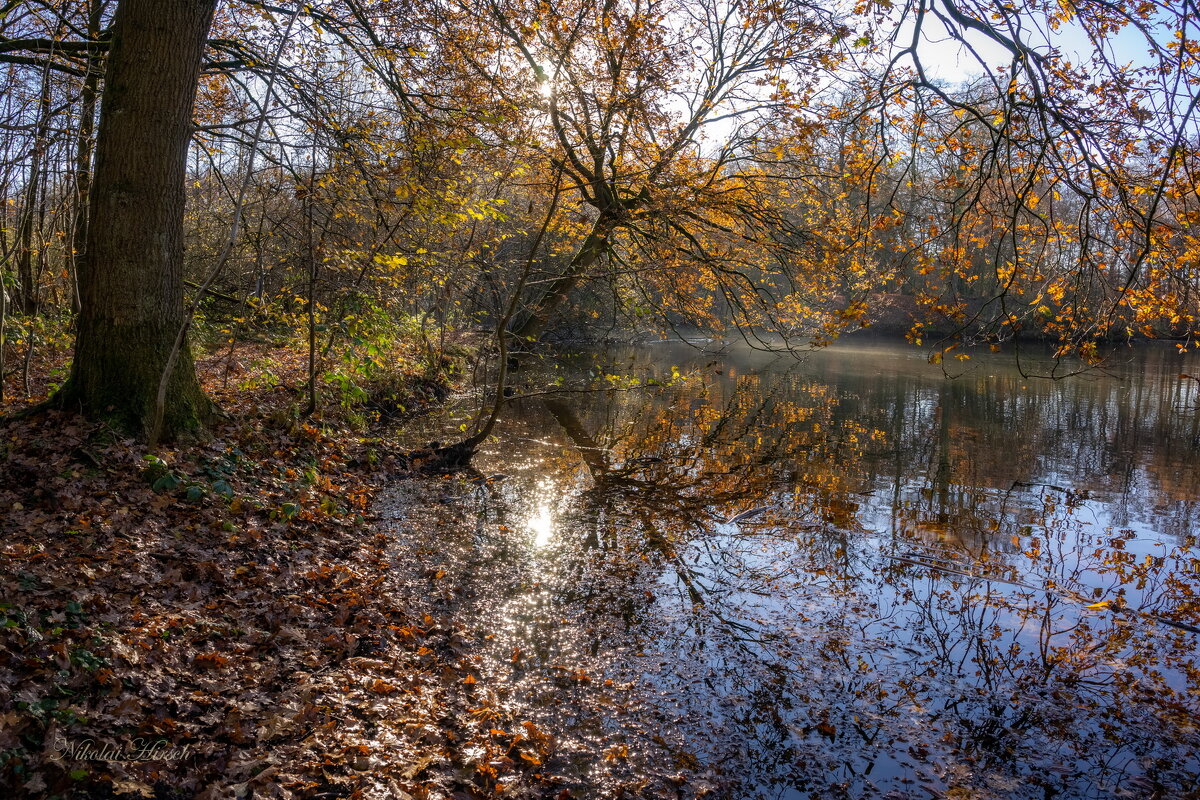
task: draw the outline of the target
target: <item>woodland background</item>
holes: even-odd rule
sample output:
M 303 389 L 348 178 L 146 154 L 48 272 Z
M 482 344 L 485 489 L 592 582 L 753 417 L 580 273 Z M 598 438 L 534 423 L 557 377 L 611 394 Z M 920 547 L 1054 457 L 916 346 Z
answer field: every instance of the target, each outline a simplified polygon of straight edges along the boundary
M 1195 345 L 1200 284 L 1197 20 L 1191 2 L 920 0 L 827 4 L 785 0 L 353 0 L 289 4 L 241 0 L 9 0 L 0 4 L 0 514 L 4 513 L 0 587 L 0 784 L 16 796 L 464 796 L 571 796 L 538 767 L 553 754 L 554 738 L 479 689 L 467 639 L 430 604 L 444 587 L 438 553 L 420 582 L 397 586 L 371 501 L 378 487 L 420 468 L 460 466 L 491 431 L 530 352 L 553 353 L 554 340 L 703 336 L 795 350 L 864 328 L 907 337 L 941 362 L 1032 338 L 1047 340 L 1070 369 L 1100 362 L 1110 344 L 1146 336 Z M 407 452 L 392 437 L 396 423 L 444 399 L 454 386 L 474 386 L 482 410 L 457 441 Z M 190 762 L 78 765 L 54 758 L 63 737 L 113 736 L 198 745 Z M 940 80 L 952 51 L 964 80 Z M 440 477 L 425 486 L 435 508 Z

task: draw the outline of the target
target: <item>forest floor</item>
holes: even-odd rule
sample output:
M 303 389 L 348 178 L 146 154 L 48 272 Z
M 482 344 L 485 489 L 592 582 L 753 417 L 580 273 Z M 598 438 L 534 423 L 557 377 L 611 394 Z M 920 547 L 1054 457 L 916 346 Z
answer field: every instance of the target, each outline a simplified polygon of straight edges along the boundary
M 225 413 L 204 441 L 149 451 L 109 428 L 59 411 L 0 420 L 0 793 L 5 797 L 531 797 L 572 796 L 539 770 L 554 744 L 548 733 L 479 699 L 467 640 L 480 634 L 429 612 L 439 570 L 398 569 L 388 531 L 377 520 L 372 500 L 396 476 L 408 475 L 411 503 L 436 503 L 445 481 L 464 479 L 415 469 L 383 424 L 364 429 L 338 413 L 299 416 L 305 357 L 299 350 L 254 345 L 242 348 L 232 362 L 224 355 L 201 359 L 199 369 L 206 389 Z M 448 387 L 413 370 L 400 376 L 406 412 L 439 404 Z M 65 354 L 46 353 L 30 366 L 31 401 L 61 372 Z M 261 374 L 274 375 L 269 384 L 238 379 Z

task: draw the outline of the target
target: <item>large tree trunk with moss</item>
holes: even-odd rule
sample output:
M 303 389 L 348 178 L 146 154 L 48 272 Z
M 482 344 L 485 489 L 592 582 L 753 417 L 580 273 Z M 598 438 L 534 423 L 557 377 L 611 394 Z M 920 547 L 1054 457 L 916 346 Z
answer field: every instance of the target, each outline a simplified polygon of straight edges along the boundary
M 159 382 L 183 320 L 183 223 L 186 156 L 193 128 L 192 113 L 203 50 L 217 0 L 121 0 L 115 14 L 101 106 L 85 249 L 78 273 L 81 306 L 71 376 L 56 398 L 63 407 L 78 409 L 91 417 L 112 419 L 135 434 L 149 435 Z M 196 379 L 192 358 L 185 345 L 170 379 L 161 433 L 167 437 L 200 428 L 211 408 Z

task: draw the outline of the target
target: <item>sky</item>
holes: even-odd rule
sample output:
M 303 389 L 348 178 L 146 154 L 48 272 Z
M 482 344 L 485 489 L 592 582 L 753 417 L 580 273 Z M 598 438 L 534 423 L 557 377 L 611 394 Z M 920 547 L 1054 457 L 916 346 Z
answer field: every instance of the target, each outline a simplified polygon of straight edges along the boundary
M 983 67 L 972 53 L 950 36 L 938 20 L 930 16 L 923 27 L 920 54 L 928 76 L 956 83 L 983 75 Z M 1055 32 L 1043 30 L 1040 37 L 1044 43 L 1036 49 L 1045 50 L 1051 45 L 1056 46 L 1066 58 L 1074 64 L 1086 62 L 1094 53 L 1096 47 L 1079 25 L 1065 24 Z M 1110 59 L 1118 64 L 1146 65 L 1150 63 L 1145 40 L 1139 32 L 1129 27 L 1104 42 Z M 978 55 L 992 68 L 1007 64 L 1011 57 L 1007 50 L 979 33 L 967 29 L 964 36 Z M 907 42 L 911 37 L 911 25 L 903 25 L 898 41 Z

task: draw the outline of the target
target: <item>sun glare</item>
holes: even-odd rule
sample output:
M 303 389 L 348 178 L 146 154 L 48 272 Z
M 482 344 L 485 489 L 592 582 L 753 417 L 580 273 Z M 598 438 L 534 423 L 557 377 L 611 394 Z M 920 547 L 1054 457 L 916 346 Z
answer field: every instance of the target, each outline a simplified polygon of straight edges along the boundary
M 527 527 L 534 535 L 534 547 L 541 548 L 547 546 L 553 537 L 555 527 L 554 520 L 549 507 L 543 504 L 538 507 L 536 515 L 530 518 L 527 523 Z

